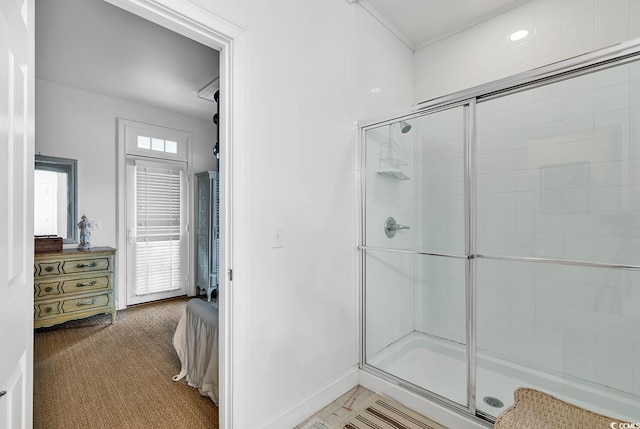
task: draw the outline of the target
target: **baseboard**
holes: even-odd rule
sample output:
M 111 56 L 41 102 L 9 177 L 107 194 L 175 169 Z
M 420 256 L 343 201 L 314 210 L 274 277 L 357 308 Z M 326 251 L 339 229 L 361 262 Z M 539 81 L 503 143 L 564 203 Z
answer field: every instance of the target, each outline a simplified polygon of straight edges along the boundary
M 394 400 L 405 406 L 446 427 L 460 429 L 486 429 L 492 427 L 489 423 L 464 416 L 441 405 L 416 394 L 397 385 L 384 380 L 363 370 L 358 370 L 358 382 L 361 386 Z
M 259 427 L 262 429 L 273 429 L 292 428 L 303 422 L 310 417 L 316 412 L 332 402 L 354 387 L 358 385 L 358 367 L 355 366 L 337 377 L 295 405 L 285 412 L 268 422 Z

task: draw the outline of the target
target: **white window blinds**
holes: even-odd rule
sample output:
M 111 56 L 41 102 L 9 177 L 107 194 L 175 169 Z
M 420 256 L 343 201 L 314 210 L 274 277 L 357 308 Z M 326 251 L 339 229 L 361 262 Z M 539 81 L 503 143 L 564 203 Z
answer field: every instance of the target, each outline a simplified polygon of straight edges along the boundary
M 185 280 L 182 263 L 183 217 L 182 195 L 184 171 L 172 165 L 136 161 L 135 170 L 135 242 L 133 256 L 134 260 L 129 262 L 130 273 L 134 276 L 135 292 L 137 296 L 176 290 L 181 288 Z

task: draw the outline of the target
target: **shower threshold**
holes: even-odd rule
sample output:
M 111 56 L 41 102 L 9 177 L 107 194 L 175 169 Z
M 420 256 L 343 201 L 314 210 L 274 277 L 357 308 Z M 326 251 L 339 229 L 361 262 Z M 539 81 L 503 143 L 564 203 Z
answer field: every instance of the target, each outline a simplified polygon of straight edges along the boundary
M 516 388 L 526 386 L 546 392 L 563 400 L 596 412 L 629 421 L 636 421 L 640 415 L 640 402 L 637 396 L 598 384 L 576 378 L 543 371 L 518 364 L 479 351 L 477 355 L 476 384 L 477 410 L 494 418 L 513 403 L 513 393 Z M 466 405 L 466 349 L 465 345 L 415 331 L 388 346 L 368 359 L 368 364 L 403 380 L 460 404 Z M 501 408 L 494 400 L 492 405 L 482 401 L 486 397 L 497 399 L 504 404 Z

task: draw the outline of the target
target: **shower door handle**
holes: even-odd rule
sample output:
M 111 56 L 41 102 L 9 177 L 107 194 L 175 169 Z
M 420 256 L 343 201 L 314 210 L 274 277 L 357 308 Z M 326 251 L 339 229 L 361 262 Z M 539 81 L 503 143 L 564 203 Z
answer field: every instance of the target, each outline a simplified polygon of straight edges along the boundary
M 389 217 L 385 220 L 385 224 L 384 227 L 385 233 L 388 238 L 393 238 L 398 230 L 407 230 L 411 228 L 408 226 L 398 224 L 393 217 Z

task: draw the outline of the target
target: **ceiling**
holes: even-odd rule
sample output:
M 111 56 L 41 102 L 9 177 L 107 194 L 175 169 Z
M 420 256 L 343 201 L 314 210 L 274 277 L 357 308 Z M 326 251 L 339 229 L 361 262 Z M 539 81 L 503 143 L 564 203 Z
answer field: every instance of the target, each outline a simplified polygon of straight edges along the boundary
M 219 76 L 219 55 L 217 51 L 100 0 L 36 0 L 36 78 L 100 94 L 204 119 L 211 120 L 216 108 L 215 103 L 197 98 L 197 92 Z
M 405 42 L 408 46 L 414 50 L 456 33 L 505 12 L 531 0 L 355 0 L 377 18 Z
M 209 120 L 215 111 L 215 103 L 197 98 L 196 93 L 219 76 L 219 53 L 214 50 L 123 10 L 102 0 L 36 0 L 36 78 L 51 82 Z M 456 33 L 524 3 L 529 0 L 355 0 L 414 50 Z

